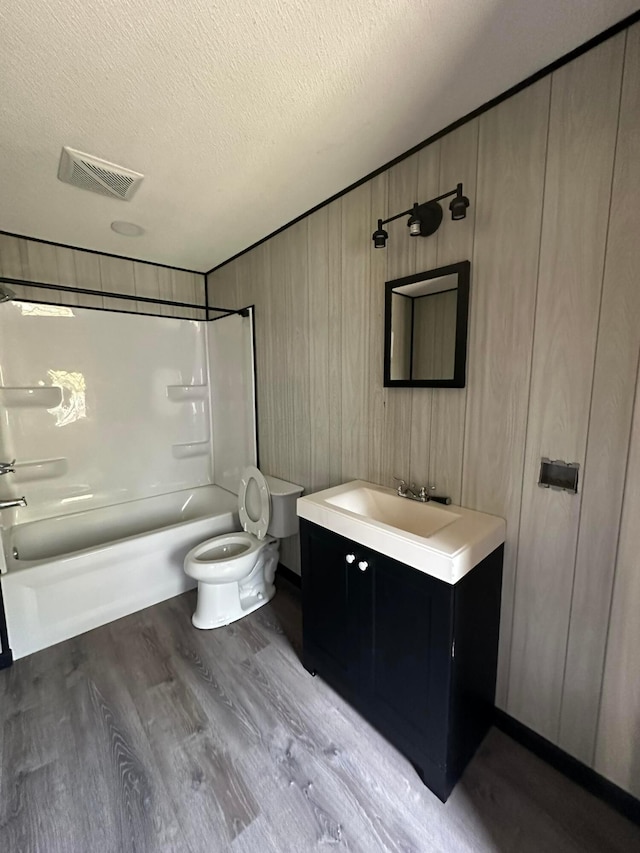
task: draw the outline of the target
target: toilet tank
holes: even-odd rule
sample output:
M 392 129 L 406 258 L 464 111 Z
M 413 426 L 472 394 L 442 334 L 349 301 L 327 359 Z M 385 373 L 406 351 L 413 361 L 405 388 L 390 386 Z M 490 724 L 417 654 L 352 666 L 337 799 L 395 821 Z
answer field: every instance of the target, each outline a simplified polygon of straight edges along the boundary
M 297 534 L 299 527 L 298 517 L 296 511 L 296 499 L 304 491 L 304 487 L 265 474 L 265 478 L 271 497 L 271 513 L 268 533 L 279 539 L 288 537 Z

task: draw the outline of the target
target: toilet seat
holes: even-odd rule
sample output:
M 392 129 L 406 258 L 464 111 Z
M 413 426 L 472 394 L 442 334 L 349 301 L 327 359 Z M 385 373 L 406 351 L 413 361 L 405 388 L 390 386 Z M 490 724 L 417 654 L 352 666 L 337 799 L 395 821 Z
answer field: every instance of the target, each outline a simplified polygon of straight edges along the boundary
M 248 534 L 239 532 L 214 537 L 198 545 L 189 552 L 192 559 L 197 562 L 208 563 L 227 562 L 238 557 L 244 557 L 255 551 L 260 546 L 255 538 Z
M 187 555 L 185 559 L 185 568 L 188 567 L 188 574 L 197 580 L 208 578 L 210 582 L 221 583 L 240 580 L 249 574 L 256 562 L 258 554 L 267 543 L 246 532 L 235 532 L 214 537 L 194 547 Z
M 253 535 L 259 540 L 263 540 L 266 536 L 270 520 L 270 493 L 264 476 L 256 466 L 248 466 L 242 473 L 238 498 L 238 506 L 240 522 L 244 531 Z

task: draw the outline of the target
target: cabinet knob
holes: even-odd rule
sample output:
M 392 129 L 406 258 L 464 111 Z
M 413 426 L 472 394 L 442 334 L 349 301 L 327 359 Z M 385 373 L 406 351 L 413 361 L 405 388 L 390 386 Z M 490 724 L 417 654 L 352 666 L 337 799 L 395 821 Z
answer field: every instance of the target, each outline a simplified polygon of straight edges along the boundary
M 347 554 L 345 558 L 347 563 L 352 564 L 355 560 L 356 559 L 354 554 Z
M 366 561 L 360 561 L 358 564 L 359 569 L 363 572 L 367 570 L 368 566 L 368 562 Z

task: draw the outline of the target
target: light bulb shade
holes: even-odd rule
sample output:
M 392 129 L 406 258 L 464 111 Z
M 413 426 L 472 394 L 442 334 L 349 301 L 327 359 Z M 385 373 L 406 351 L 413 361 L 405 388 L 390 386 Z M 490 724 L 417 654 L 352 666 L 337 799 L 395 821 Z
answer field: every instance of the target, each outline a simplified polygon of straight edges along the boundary
M 433 201 L 420 205 L 414 205 L 413 212 L 407 223 L 409 230 L 410 236 L 420 236 L 424 237 L 429 236 L 436 232 L 443 218 L 443 210 L 438 202 Z
M 413 211 L 410 217 L 407 222 L 407 226 L 409 229 L 410 236 L 419 236 L 421 229 L 421 221 L 419 211 L 419 205 L 415 202 L 413 206 Z
M 449 207 L 452 220 L 460 220 L 466 218 L 466 211 L 470 203 L 468 198 L 460 193 L 451 200 Z
M 388 238 L 388 233 L 382 228 L 382 224 L 380 220 L 378 229 L 373 233 L 372 238 L 374 244 L 374 248 L 386 248 L 386 241 Z

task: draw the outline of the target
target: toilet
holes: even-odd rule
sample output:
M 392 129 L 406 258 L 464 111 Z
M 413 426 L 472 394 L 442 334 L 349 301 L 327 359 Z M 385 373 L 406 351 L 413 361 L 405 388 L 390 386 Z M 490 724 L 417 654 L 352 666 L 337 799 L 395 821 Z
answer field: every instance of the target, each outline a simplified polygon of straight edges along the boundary
M 192 617 L 193 626 L 200 629 L 210 629 L 226 625 L 241 618 L 267 603 L 275 593 L 274 579 L 279 557 L 279 539 L 298 533 L 298 519 L 296 513 L 296 499 L 303 492 L 303 487 L 272 477 L 263 475 L 258 468 L 251 466 L 242 472 L 238 497 L 238 509 L 242 531 L 216 536 L 192 548 L 185 557 L 184 570 L 187 575 L 198 581 L 197 607 Z

